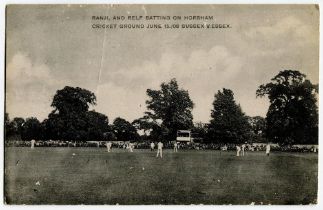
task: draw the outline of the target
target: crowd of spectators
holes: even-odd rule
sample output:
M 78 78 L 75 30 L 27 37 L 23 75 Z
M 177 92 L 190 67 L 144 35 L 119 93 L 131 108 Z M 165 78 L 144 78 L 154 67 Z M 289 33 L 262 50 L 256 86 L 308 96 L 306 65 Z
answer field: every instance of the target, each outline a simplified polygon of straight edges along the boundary
M 35 147 L 106 147 L 106 141 L 86 141 L 82 142 L 53 140 L 43 141 L 39 140 L 35 142 Z M 236 150 L 236 144 L 227 144 L 205 143 L 194 143 L 178 142 L 177 146 L 179 150 L 220 150 L 225 151 Z M 317 152 L 318 150 L 317 145 L 297 145 L 281 146 L 277 144 L 271 144 L 271 150 L 274 151 L 299 152 Z M 266 143 L 255 143 L 251 144 L 246 144 L 246 151 L 265 151 L 266 147 Z M 27 147 L 31 146 L 31 141 L 6 141 L 6 146 Z M 150 141 L 146 141 L 144 142 L 132 142 L 134 149 L 150 149 Z M 112 143 L 112 148 L 116 148 L 125 149 L 129 145 L 130 141 L 117 141 Z M 174 142 L 164 142 L 164 149 L 174 149 Z M 154 143 L 157 145 L 158 141 Z

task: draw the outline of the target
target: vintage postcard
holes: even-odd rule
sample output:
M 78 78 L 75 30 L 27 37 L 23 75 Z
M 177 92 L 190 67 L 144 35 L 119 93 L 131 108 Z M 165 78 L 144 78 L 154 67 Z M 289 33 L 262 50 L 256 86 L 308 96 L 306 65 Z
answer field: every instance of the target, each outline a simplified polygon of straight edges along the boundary
M 318 203 L 318 121 L 319 49 L 319 5 L 312 4 L 260 5 L 217 4 L 207 5 L 147 5 L 36 4 L 30 5 L 12 4 L 6 6 L 5 48 L 5 80 L 4 203 L 8 205 L 68 204 L 73 205 L 191 205 L 314 205 Z

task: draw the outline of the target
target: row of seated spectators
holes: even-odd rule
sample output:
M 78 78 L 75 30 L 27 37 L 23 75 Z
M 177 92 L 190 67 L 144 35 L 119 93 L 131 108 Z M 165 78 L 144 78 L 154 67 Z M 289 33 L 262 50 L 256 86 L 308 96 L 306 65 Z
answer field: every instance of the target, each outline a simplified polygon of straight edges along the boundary
M 35 147 L 106 147 L 106 142 L 104 141 L 77 142 L 71 141 L 63 141 L 53 140 L 43 141 L 39 140 L 35 142 Z M 209 144 L 203 143 L 176 143 L 179 150 L 183 149 L 184 150 L 224 150 L 222 151 L 236 150 L 236 144 L 223 144 L 207 143 Z M 276 144 L 271 144 L 271 151 L 278 151 L 301 152 L 318 152 L 318 146 L 303 146 L 299 145 L 291 146 L 280 146 Z M 265 151 L 266 147 L 266 144 L 261 144 L 245 144 L 246 151 Z M 6 141 L 6 146 L 28 147 L 32 146 L 30 141 Z M 133 142 L 134 149 L 150 149 L 150 142 Z M 129 143 L 130 142 L 124 142 L 120 141 L 118 142 L 112 142 L 112 148 L 126 149 Z M 164 144 L 164 149 L 174 149 L 174 142 L 168 142 Z M 157 143 L 159 142 L 155 142 L 155 148 L 157 148 Z

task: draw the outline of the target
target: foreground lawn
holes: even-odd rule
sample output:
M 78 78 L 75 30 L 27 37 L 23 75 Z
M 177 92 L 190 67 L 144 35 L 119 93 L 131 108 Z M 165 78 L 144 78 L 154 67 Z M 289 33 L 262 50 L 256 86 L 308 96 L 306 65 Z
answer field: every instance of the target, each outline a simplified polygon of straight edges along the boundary
M 234 152 L 206 151 L 181 151 L 174 153 L 170 150 L 165 150 L 163 159 L 155 158 L 156 153 L 149 150 L 136 150 L 132 153 L 117 149 L 109 153 L 103 148 L 37 148 L 33 150 L 29 148 L 17 148 L 11 147 L 5 149 L 5 202 L 9 204 L 123 204 L 249 204 L 253 202 L 257 204 L 303 204 L 316 203 L 317 194 L 318 160 L 317 154 L 310 154 L 274 152 L 268 157 L 262 152 L 249 152 L 243 157 L 236 157 Z M 39 185 L 35 184 L 39 181 Z

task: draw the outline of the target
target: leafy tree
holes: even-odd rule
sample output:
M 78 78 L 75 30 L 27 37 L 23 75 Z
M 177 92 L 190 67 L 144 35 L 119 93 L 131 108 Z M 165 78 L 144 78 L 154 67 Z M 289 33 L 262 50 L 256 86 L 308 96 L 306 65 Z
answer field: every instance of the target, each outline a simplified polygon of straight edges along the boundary
M 154 128 L 153 132 L 158 132 L 157 136 L 162 136 L 164 141 L 167 140 L 174 140 L 176 137 L 177 130 L 184 129 L 188 129 L 193 127 L 193 123 L 192 121 L 193 117 L 191 113 L 194 105 L 191 99 L 190 99 L 188 91 L 179 88 L 176 80 L 172 79 L 169 83 L 161 83 L 161 90 L 155 90 L 147 89 L 147 94 L 149 98 L 146 102 L 148 111 L 146 113 L 146 117 L 150 118 L 154 123 Z
M 165 141 L 166 137 L 165 137 L 168 133 L 168 129 L 157 120 L 153 120 L 147 116 L 144 116 L 144 117 L 137 119 L 132 122 L 132 124 L 137 130 L 141 130 L 144 131 L 144 135 L 140 137 L 142 137 L 142 139 L 144 139 L 152 141 Z
M 47 120 L 46 118 L 42 123 L 43 131 L 44 135 L 44 139 L 50 140 L 48 139 L 57 140 L 67 140 L 61 137 L 63 136 L 62 133 L 64 132 L 65 124 L 64 119 L 57 114 L 53 113 L 50 113 Z
M 144 135 L 149 135 L 153 128 L 153 123 L 155 122 L 149 121 L 151 120 L 147 117 L 145 116 L 134 120 L 131 124 L 137 129 L 135 130 L 141 130 L 146 134 Z
M 248 122 L 247 118 L 241 109 L 240 105 L 237 105 L 234 99 L 234 95 L 232 91 L 228 89 L 223 88 L 222 92 L 220 91 L 216 94 L 213 104 L 213 109 L 211 112 L 211 119 L 208 130 L 208 141 L 212 142 L 223 143 L 241 143 L 250 140 L 250 126 Z
M 25 121 L 24 119 L 19 117 L 15 117 L 11 123 L 12 127 L 13 128 L 15 133 L 17 134 L 21 134 L 23 125 L 24 125 Z
M 136 131 L 140 131 L 140 130 L 144 132 L 144 135 L 140 137 L 147 139 L 148 140 L 156 141 L 161 140 L 161 142 L 164 138 L 163 139 L 163 134 L 166 133 L 165 128 L 159 123 L 146 116 L 143 117 L 138 119 L 137 119 L 132 122 L 132 125 L 138 130 Z
M 119 117 L 115 119 L 112 126 L 113 131 L 118 141 L 131 141 L 136 140 L 139 138 L 139 134 L 137 132 L 135 127 L 129 122 L 122 118 Z
M 77 113 L 75 112 L 71 112 L 70 114 L 64 115 L 56 113 L 50 113 L 50 114 L 47 121 L 46 119 L 46 126 L 45 124 L 47 135 L 47 139 L 68 140 L 86 141 L 88 137 L 87 130 L 87 123 L 86 112 Z
M 280 72 L 273 78 L 272 78 L 270 83 L 264 84 L 259 87 L 256 93 L 259 97 L 269 96 L 270 104 L 266 117 L 267 125 L 267 129 L 266 133 L 268 138 L 272 141 L 282 144 L 296 144 L 294 143 L 309 144 L 318 143 L 318 115 L 316 94 L 318 93 L 318 85 L 313 85 L 306 77 L 306 75 L 294 70 L 285 70 Z
M 5 120 L 6 126 L 6 138 L 8 138 L 17 140 L 21 140 L 22 130 L 23 126 L 25 122 L 24 118 L 16 117 L 10 122 L 9 115 L 7 115 L 7 119 Z
M 45 125 L 46 135 L 47 133 L 47 139 L 55 139 L 74 140 L 78 141 L 95 140 L 113 140 L 113 134 L 111 132 L 110 127 L 108 123 L 108 117 L 103 114 L 93 111 L 86 112 L 77 114 L 73 112 L 66 116 L 62 116 L 58 114 L 51 113 L 48 119 L 44 121 Z
M 103 134 L 103 139 L 106 141 L 113 141 L 117 140 L 117 138 L 113 132 L 114 131 L 109 131 L 104 133 Z M 110 125 L 109 128 L 110 129 L 111 129 Z
M 5 127 L 4 132 L 5 140 L 7 140 L 8 133 L 9 135 L 11 131 L 10 125 L 10 121 L 9 114 L 7 113 L 5 113 L 5 120 L 4 118 Z
M 112 136 L 108 136 L 109 128 L 109 124 L 108 117 L 103 114 L 94 111 L 90 111 L 86 113 L 87 122 L 87 126 L 88 132 L 87 131 L 88 137 L 88 139 L 94 139 L 92 140 L 99 139 L 104 139 Z
M 194 126 L 191 130 L 192 134 L 195 139 L 196 137 L 198 141 L 204 141 L 205 138 L 206 140 L 207 134 L 208 125 L 201 122 L 198 123 L 194 124 Z
M 32 118 L 27 118 L 25 123 L 23 124 L 22 133 L 22 140 L 30 140 L 34 139 L 36 140 L 40 139 L 42 128 L 41 129 L 41 124 L 37 118 L 31 117 Z
M 53 112 L 55 113 L 57 111 L 62 115 L 68 115 L 72 112 L 76 112 L 79 113 L 88 111 L 89 107 L 89 105 L 95 105 L 96 103 L 96 99 L 95 94 L 87 90 L 77 87 L 76 88 L 67 86 L 62 89 L 63 90 L 58 90 L 55 95 L 52 102 L 51 106 L 55 108 Z
M 251 126 L 251 128 L 253 136 L 253 142 L 265 142 L 266 140 L 264 139 L 266 130 L 266 119 L 260 116 L 256 116 L 254 117 L 248 117 L 248 121 Z
M 66 86 L 66 87 L 56 92 L 51 105 L 55 109 L 49 114 L 48 118 L 44 122 L 44 126 L 46 133 L 46 139 L 52 139 L 71 140 L 80 141 L 104 139 L 108 138 L 109 136 L 107 132 L 109 132 L 108 117 L 100 113 L 88 110 L 90 105 L 96 105 L 96 98 L 93 92 L 77 87 L 75 88 Z

